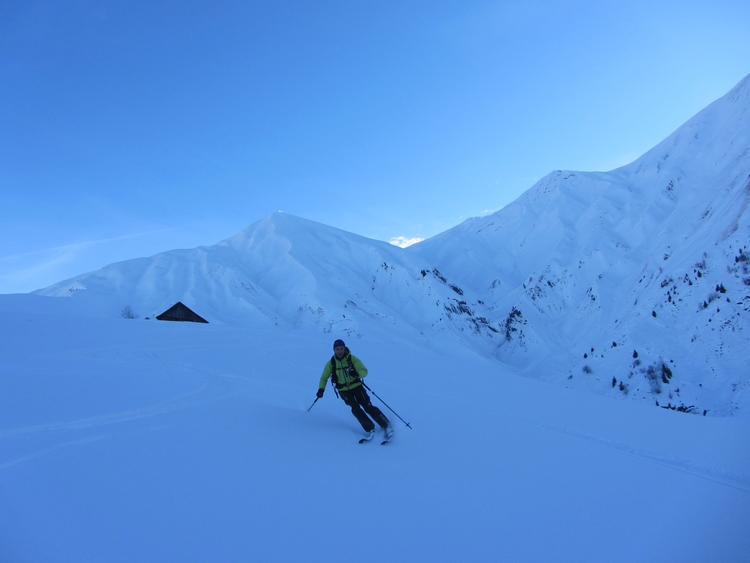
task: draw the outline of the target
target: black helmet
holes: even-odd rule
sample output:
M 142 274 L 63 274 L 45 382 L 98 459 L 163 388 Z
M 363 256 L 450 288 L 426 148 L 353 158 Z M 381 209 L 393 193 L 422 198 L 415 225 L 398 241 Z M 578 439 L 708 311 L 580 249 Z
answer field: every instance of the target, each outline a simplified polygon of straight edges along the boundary
M 339 339 L 338 339 L 334 342 L 333 347 L 334 349 L 338 347 L 346 347 L 346 346 L 343 340 Z

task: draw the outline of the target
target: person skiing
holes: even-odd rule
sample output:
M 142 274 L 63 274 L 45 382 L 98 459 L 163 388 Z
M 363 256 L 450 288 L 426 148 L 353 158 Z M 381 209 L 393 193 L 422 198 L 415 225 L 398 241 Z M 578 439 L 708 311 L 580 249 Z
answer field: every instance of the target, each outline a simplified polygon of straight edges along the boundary
M 393 434 L 393 429 L 388 419 L 379 408 L 373 405 L 361 381 L 369 372 L 359 358 L 353 356 L 343 340 L 337 339 L 333 345 L 334 354 L 329 362 L 325 366 L 319 382 L 319 388 L 317 392 L 317 398 L 322 398 L 329 378 L 340 396 L 360 423 L 367 434 L 360 442 L 366 442 L 372 440 L 375 435 L 375 425 L 368 415 L 384 430 L 386 439 L 390 439 Z

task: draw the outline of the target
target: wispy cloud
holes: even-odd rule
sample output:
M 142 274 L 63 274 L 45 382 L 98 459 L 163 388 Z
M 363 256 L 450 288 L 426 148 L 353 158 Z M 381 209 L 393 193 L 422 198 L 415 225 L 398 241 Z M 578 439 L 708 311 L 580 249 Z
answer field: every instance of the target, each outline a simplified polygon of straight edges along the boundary
M 114 237 L 84 241 L 60 246 L 47 248 L 25 253 L 0 257 L 0 261 L 16 260 L 42 254 L 53 253 L 72 253 L 76 251 L 81 250 L 94 245 L 118 241 L 167 232 L 175 229 L 171 228 L 135 233 Z
M 131 256 L 131 252 L 123 252 L 122 245 L 129 245 L 126 241 L 174 230 L 174 228 L 135 233 L 114 237 L 89 240 L 12 255 L 0 256 L 0 293 L 23 293 L 41 288 L 84 272 L 100 268 L 103 263 L 108 263 Z
M 399 237 L 394 237 L 389 240 L 389 243 L 393 245 L 401 248 L 405 248 L 422 241 L 425 239 L 419 237 L 409 238 L 402 236 L 397 236 Z

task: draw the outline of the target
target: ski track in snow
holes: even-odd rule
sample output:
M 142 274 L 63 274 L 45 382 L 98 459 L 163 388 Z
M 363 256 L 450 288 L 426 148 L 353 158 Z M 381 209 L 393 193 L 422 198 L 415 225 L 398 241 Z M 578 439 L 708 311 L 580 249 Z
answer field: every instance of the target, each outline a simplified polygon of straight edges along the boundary
M 459 402 L 470 406 L 475 410 L 481 410 L 511 420 L 535 426 L 623 452 L 633 456 L 739 490 L 750 493 L 750 474 L 740 473 L 726 470 L 722 468 L 697 463 L 689 459 L 671 455 L 667 455 L 652 451 L 613 439 L 579 431 L 559 424 L 552 423 L 536 418 L 515 415 L 483 408 L 476 404 L 459 398 L 428 392 L 429 394 L 451 402 Z
M 416 428 L 412 432 L 393 419 L 398 428 L 396 439 L 386 448 L 356 444 L 361 432 L 348 410 L 326 390 L 327 402 L 307 414 L 328 349 L 320 351 L 317 335 L 309 334 L 300 339 L 280 331 L 271 340 L 247 344 L 251 332 L 218 331 L 194 339 L 192 345 L 174 346 L 186 339 L 180 327 L 159 333 L 159 338 L 144 340 L 140 331 L 153 329 L 145 323 L 138 331 L 122 335 L 123 347 L 92 355 L 90 349 L 69 355 L 66 373 L 75 372 L 80 379 L 39 379 L 52 384 L 52 391 L 40 398 L 54 404 L 61 395 L 85 388 L 100 377 L 102 362 L 119 361 L 116 380 L 129 401 L 99 402 L 96 393 L 82 407 L 109 411 L 95 416 L 77 416 L 73 409 L 70 419 L 44 424 L 22 424 L 0 431 L 0 444 L 14 447 L 0 463 L 1 479 L 23 493 L 7 497 L 32 515 L 17 526 L 25 532 L 43 515 L 34 504 L 35 492 L 58 485 L 62 500 L 52 516 L 64 523 L 69 513 L 75 522 L 103 514 L 128 531 L 139 534 L 144 503 L 187 497 L 177 507 L 163 509 L 158 518 L 176 531 L 149 540 L 164 551 L 177 542 L 200 546 L 202 561 L 219 547 L 241 554 L 233 560 L 245 560 L 247 546 L 234 534 L 218 535 L 214 545 L 193 544 L 190 516 L 215 507 L 221 523 L 239 521 L 251 528 L 260 521 L 282 524 L 288 521 L 284 506 L 294 506 L 301 498 L 321 503 L 326 514 L 340 514 L 342 506 L 319 493 L 316 483 L 334 467 L 361 468 L 367 476 L 407 473 L 395 496 L 417 504 L 404 508 L 418 520 L 433 518 L 441 503 L 459 508 L 441 530 L 455 529 L 475 517 L 484 531 L 487 521 L 516 501 L 530 523 L 513 532 L 529 539 L 537 530 L 536 520 L 562 502 L 574 508 L 579 495 L 554 489 L 555 465 L 569 463 L 572 451 L 590 454 L 592 465 L 575 461 L 565 483 L 586 492 L 589 478 L 602 479 L 605 494 L 623 485 L 606 479 L 610 471 L 626 479 L 633 495 L 614 493 L 615 503 L 599 506 L 591 496 L 580 512 L 587 513 L 592 499 L 599 514 L 580 521 L 590 524 L 650 505 L 639 493 L 641 487 L 654 492 L 653 473 L 650 462 L 665 467 L 666 477 L 688 474 L 689 479 L 666 479 L 695 487 L 704 503 L 734 495 L 740 508 L 750 492 L 749 477 L 713 466 L 700 447 L 695 458 L 679 457 L 644 447 L 667 442 L 640 440 L 638 432 L 618 441 L 617 428 L 632 422 L 640 429 L 639 412 L 617 407 L 601 429 L 596 421 L 611 399 L 575 394 L 555 386 L 508 374 L 454 388 L 459 373 L 486 374 L 493 364 L 481 356 L 405 342 L 388 347 L 372 335 L 356 344 L 372 373 L 374 390 Z M 56 544 L 74 546 L 81 553 L 98 540 L 101 552 L 128 548 L 133 560 L 156 560 L 125 541 L 93 538 L 90 526 L 74 529 L 63 526 Z M 509 476 L 525 474 L 528 452 L 543 470 L 518 493 L 512 484 L 490 495 L 491 508 L 486 507 L 487 491 L 503 480 L 502 466 Z M 498 543 L 489 536 L 479 539 L 463 532 L 457 541 L 482 561 Z M 417 525 L 395 534 L 401 550 L 412 545 L 415 536 L 441 542 Z M 487 449 L 488 443 L 501 444 L 516 433 L 530 440 L 509 440 L 511 457 L 498 464 L 498 450 Z M 541 488 L 552 487 L 543 508 L 529 508 L 526 500 Z M 277 548 L 278 539 L 271 534 L 253 540 L 264 555 Z M 654 548 L 665 554 L 668 550 L 649 538 L 637 542 L 636 556 Z M 480 468 L 469 484 L 455 475 L 476 463 Z M 654 418 L 675 421 L 673 429 L 692 428 L 680 418 L 659 412 Z M 672 483 L 663 499 L 667 507 L 683 492 Z M 647 530 L 640 513 L 629 520 L 637 533 Z M 321 507 L 301 508 L 305 522 L 315 518 Z M 386 551 L 378 552 L 378 560 L 411 560 Z M 97 504 L 103 490 L 113 495 L 104 509 Z M 259 494 L 258 521 L 244 502 L 253 503 Z M 597 540 L 612 548 L 618 550 L 620 538 Z M 123 454 L 138 470 L 131 474 L 122 464 Z M 390 507 L 399 506 L 399 501 L 386 495 L 381 499 Z M 42 376 L 46 369 L 28 369 L 26 377 Z M 663 521 L 670 508 L 662 508 L 654 518 Z M 277 481 L 281 464 L 289 481 Z M 154 428 L 172 428 L 164 434 L 149 434 Z M 578 561 L 603 560 L 584 553 Z M 122 484 L 122 492 L 112 491 L 111 482 Z M 18 551 L 32 544 L 17 539 Z M 736 532 L 727 532 L 729 540 L 738 542 Z M 505 521 L 505 534 L 516 525 Z M 377 352 L 387 350 L 387 358 L 377 358 Z M 21 350 L 17 362 L 30 355 Z M 195 530 L 205 526 L 198 516 Z M 635 468 L 636 482 L 626 468 Z M 45 530 L 29 532 L 43 538 Z M 43 356 L 40 367 L 50 365 Z M 482 384 L 478 398 L 475 383 Z M 526 400 L 537 404 L 529 410 Z
M 107 435 L 97 435 L 91 437 L 68 441 L 48 447 L 6 462 L 0 463 L 0 470 L 5 470 L 20 464 L 31 461 L 48 454 L 67 447 L 87 444 L 101 440 L 107 437 Z
M 299 387 L 281 380 L 270 380 L 254 373 L 240 375 L 197 366 L 191 363 L 179 363 L 171 362 L 172 366 L 198 375 L 205 380 L 200 387 L 148 406 L 91 417 L 11 429 L 0 431 L 0 439 L 4 439 L 44 433 L 52 433 L 95 428 L 158 416 L 218 400 L 231 395 L 232 391 L 225 388 L 219 393 L 220 382 L 228 380 L 270 388 L 299 391 Z M 494 411 L 457 397 L 450 397 L 432 392 L 426 394 L 451 402 L 458 402 L 482 411 L 524 424 L 532 425 L 622 452 L 645 460 L 681 471 L 745 492 L 750 492 L 750 475 L 733 472 L 721 468 L 697 463 L 689 459 L 647 450 L 617 440 L 579 431 L 572 428 L 535 418 Z M 104 439 L 105 434 L 65 442 L 1 463 L 0 470 L 4 470 L 53 452 L 61 448 L 83 444 Z M 136 352 L 118 349 L 118 357 L 139 361 L 145 356 L 152 361 L 166 362 L 165 350 L 172 352 L 179 347 L 171 346 L 165 349 Z M 411 392 L 418 392 L 412 387 L 397 384 L 393 386 Z
M 98 416 L 63 422 L 58 422 L 0 431 L 0 438 L 12 437 L 38 433 L 71 430 L 79 430 L 108 425 L 157 416 L 166 413 L 184 409 L 196 404 L 196 401 L 186 399 L 204 393 L 209 386 L 206 384 L 199 389 L 180 395 L 168 400 L 160 402 L 150 406 Z
M 67 421 L 30 426 L 0 431 L 0 440 L 43 434 L 55 434 L 70 431 L 81 431 L 150 418 L 185 409 L 214 400 L 221 399 L 220 395 L 206 397 L 210 385 L 206 381 L 200 388 L 148 406 L 91 417 Z M 97 435 L 89 437 L 64 442 L 38 450 L 15 459 L 0 463 L 0 470 L 8 469 L 22 463 L 28 462 L 66 447 L 80 445 L 98 441 L 109 435 Z M 198 400 L 202 395 L 204 400 Z
M 655 463 L 672 468 L 724 485 L 746 492 L 750 492 L 750 474 L 740 474 L 715 467 L 708 466 L 696 463 L 688 459 L 665 455 L 634 446 L 615 440 L 596 436 L 561 426 L 532 419 L 525 419 L 525 421 L 550 430 L 618 450 Z

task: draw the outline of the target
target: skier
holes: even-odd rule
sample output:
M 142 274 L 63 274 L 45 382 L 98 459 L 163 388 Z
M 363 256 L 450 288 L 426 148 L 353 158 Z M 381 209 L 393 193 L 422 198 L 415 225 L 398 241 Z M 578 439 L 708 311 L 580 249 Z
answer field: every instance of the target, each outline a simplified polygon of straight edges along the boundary
M 373 405 L 360 379 L 365 377 L 368 373 L 367 369 L 357 357 L 353 356 L 342 340 L 338 339 L 333 344 L 334 354 L 331 359 L 326 365 L 321 376 L 317 393 L 318 399 L 323 396 L 328 379 L 332 377 L 332 384 L 346 404 L 360 423 L 367 434 L 360 442 L 367 442 L 373 439 L 375 435 L 375 425 L 368 415 L 383 429 L 387 440 L 393 436 L 393 430 L 389 421 L 379 408 Z

